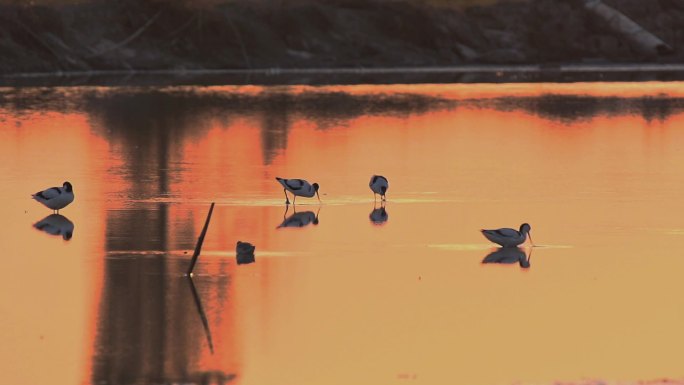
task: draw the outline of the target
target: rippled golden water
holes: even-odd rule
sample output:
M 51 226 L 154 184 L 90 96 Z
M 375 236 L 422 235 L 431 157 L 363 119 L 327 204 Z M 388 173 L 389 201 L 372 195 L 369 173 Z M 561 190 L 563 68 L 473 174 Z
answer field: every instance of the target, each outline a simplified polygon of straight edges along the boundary
M 0 248 L 5 275 L 0 282 L 0 379 L 9 384 L 164 384 L 168 383 L 295 384 L 441 384 L 668 383 L 684 380 L 681 352 L 684 341 L 684 253 L 679 250 L 684 238 L 684 89 L 682 83 L 609 84 L 421 85 L 409 86 L 125 88 L 0 89 Z M 70 240 L 32 227 L 51 212 L 30 199 L 31 192 L 71 181 L 77 200 L 59 213 L 75 226 Z M 479 228 L 516 227 L 529 221 L 537 247 L 504 254 L 481 236 Z M 276 176 L 308 179 L 321 185 L 322 203 L 304 197 L 287 210 Z M 193 281 L 183 276 L 211 201 L 216 205 Z M 390 186 L 384 213 L 374 201 L 367 183 L 374 172 L 388 177 Z M 237 266 L 234 247 L 238 240 L 256 244 L 256 263 Z M 297 222 L 304 227 L 282 227 Z

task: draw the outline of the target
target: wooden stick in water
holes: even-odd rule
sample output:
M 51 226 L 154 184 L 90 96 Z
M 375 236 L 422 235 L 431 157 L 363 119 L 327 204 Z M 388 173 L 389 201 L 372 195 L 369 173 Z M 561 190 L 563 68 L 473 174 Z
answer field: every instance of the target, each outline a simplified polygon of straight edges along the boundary
M 187 275 L 191 276 L 195 265 L 198 259 L 202 246 L 208 227 L 210 221 L 214 206 L 215 202 L 212 202 L 203 228 L 201 233 L 198 239 L 192 259 L 188 270 Z

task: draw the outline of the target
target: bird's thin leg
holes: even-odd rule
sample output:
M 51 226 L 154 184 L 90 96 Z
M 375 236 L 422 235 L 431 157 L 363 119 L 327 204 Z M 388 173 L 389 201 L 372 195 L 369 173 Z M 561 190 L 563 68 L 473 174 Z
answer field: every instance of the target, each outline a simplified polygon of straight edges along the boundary
M 386 195 L 383 194 L 382 197 L 382 201 L 386 201 Z
M 293 206 L 295 204 L 296 200 L 296 195 L 297 194 L 293 195 Z
M 286 189 L 284 189 L 284 193 L 286 197 L 286 204 L 288 205 L 290 204 L 289 199 L 286 192 Z
M 374 203 L 375 203 L 377 199 L 377 195 L 374 191 Z
M 286 209 L 283 215 L 283 220 L 287 219 L 286 218 L 287 213 L 289 208 L 289 205 L 286 205 Z

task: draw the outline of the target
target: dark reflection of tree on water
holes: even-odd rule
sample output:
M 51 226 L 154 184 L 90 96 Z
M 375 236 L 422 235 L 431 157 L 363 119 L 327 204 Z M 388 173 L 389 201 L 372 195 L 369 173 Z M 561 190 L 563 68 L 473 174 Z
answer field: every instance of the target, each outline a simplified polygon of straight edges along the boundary
M 158 121 L 166 129 L 175 129 L 188 135 L 198 136 L 203 132 L 202 122 L 212 117 L 222 117 L 227 120 L 236 115 L 272 116 L 264 120 L 261 128 L 263 132 L 262 149 L 266 154 L 271 149 L 280 149 L 287 142 L 280 127 L 289 127 L 293 117 L 298 116 L 312 121 L 321 128 L 344 125 L 347 121 L 363 115 L 386 115 L 403 116 L 462 105 L 477 106 L 505 111 L 524 110 L 547 119 L 568 122 L 588 119 L 601 115 L 607 116 L 640 115 L 649 122 L 654 119 L 663 121 L 673 115 L 684 111 L 684 98 L 661 95 L 635 97 L 547 94 L 536 96 L 508 96 L 491 99 L 475 99 L 451 100 L 422 94 L 400 93 L 351 94 L 339 91 L 320 90 L 295 93 L 288 86 L 275 89 L 266 88 L 257 94 L 222 91 L 199 92 L 189 88 L 158 90 L 130 89 L 120 90 L 69 92 L 59 89 L 27 89 L 18 94 L 11 89 L 0 90 L 0 102 L 4 108 L 16 114 L 31 110 L 52 111 L 83 111 L 93 116 L 109 115 L 108 122 L 129 122 L 140 118 Z M 277 116 L 289 116 L 281 125 L 275 125 Z M 276 134 L 274 138 L 267 138 L 268 132 Z M 126 127 L 125 123 L 113 126 Z
M 660 98 L 641 98 L 639 101 L 639 109 L 641 114 L 648 123 L 650 123 L 655 120 L 662 123 L 668 119 L 672 115 L 684 109 L 684 106 L 676 105 L 676 103 L 663 102 Z
M 287 95 L 283 94 L 266 99 L 263 114 L 259 114 L 261 122 L 261 142 L 263 159 L 265 164 L 270 164 L 278 151 L 283 150 L 287 147 L 287 139 L 292 124 L 291 109 L 287 107 L 289 104 Z
M 106 251 L 123 253 L 123 257 L 107 258 L 104 265 L 104 280 L 93 366 L 93 383 L 201 383 L 210 380 L 226 383 L 235 376 L 218 371 L 209 373 L 202 372 L 199 367 L 203 348 L 214 349 L 201 305 L 183 277 L 175 276 L 188 262 L 168 259 L 170 232 L 182 233 L 186 243 L 172 246 L 184 249 L 191 248 L 194 230 L 191 220 L 172 228 L 168 202 L 153 202 L 108 212 L 106 226 Z M 213 116 L 213 110 L 200 107 L 185 98 L 170 97 L 158 92 L 95 94 L 85 98 L 83 105 L 100 134 L 121 154 L 122 164 L 113 174 L 121 176 L 128 184 L 124 200 L 146 200 L 171 196 L 170 182 L 177 177 L 184 144 L 189 138 L 201 136 L 207 129 L 207 118 Z M 226 276 L 218 279 L 216 290 L 219 294 L 210 306 L 223 308 L 228 281 Z M 128 254 L 138 250 L 145 255 Z M 206 115 L 195 114 L 198 108 Z M 202 309 L 198 320 L 197 309 Z
M 223 92 L 196 92 L 185 90 L 153 91 L 124 91 L 85 94 L 78 108 L 83 108 L 101 127 L 101 134 L 111 140 L 120 141 L 126 151 L 126 160 L 135 165 L 133 176 L 162 164 L 169 155 L 163 151 L 171 152 L 170 158 L 180 155 L 184 139 L 201 137 L 206 131 L 212 119 L 224 119 L 224 126 L 229 126 L 231 119 L 237 116 L 254 116 L 260 120 L 261 141 L 264 163 L 269 164 L 277 151 L 285 149 L 290 128 L 295 118 L 310 120 L 320 127 L 325 128 L 330 126 L 330 121 L 342 126 L 346 121 L 367 115 L 396 115 L 401 116 L 454 106 L 455 102 L 435 97 L 415 94 L 389 94 L 353 95 L 342 92 L 315 92 L 291 93 L 287 87 L 277 90 L 268 90 L 255 94 Z M 169 176 L 159 175 L 160 179 Z M 155 162 L 154 153 L 158 158 Z
M 174 266 L 179 262 L 168 259 L 170 231 L 181 232 L 191 241 L 195 238 L 193 226 L 171 229 L 167 203 L 153 202 L 107 212 L 106 251 L 119 253 L 123 258 L 106 258 L 101 306 L 99 312 L 93 371 L 93 382 L 120 383 L 201 383 L 203 374 L 196 371 L 203 340 L 207 340 L 210 348 L 219 351 L 227 347 L 213 345 L 208 322 L 198 296 L 189 296 L 186 284 L 169 273 L 182 270 Z M 289 130 L 296 116 L 315 121 L 352 119 L 367 114 L 402 114 L 444 107 L 444 103 L 426 97 L 401 96 L 397 99 L 327 93 L 301 96 L 270 94 L 247 95 L 224 93 L 201 95 L 190 92 L 108 92 L 87 94 L 79 106 L 88 113 L 97 132 L 119 149 L 123 164 L 111 173 L 120 175 L 131 187 L 124 193 L 127 199 L 146 200 L 169 196 L 171 181 L 179 175 L 179 163 L 186 140 L 203 136 L 211 120 L 222 119 L 228 121 L 236 116 L 261 117 L 262 150 L 267 164 L 278 151 L 286 147 Z M 218 294 L 218 303 L 209 303 L 212 308 L 222 309 L 228 279 L 220 278 L 214 291 Z M 200 310 L 201 324 L 190 310 L 194 307 Z M 230 380 L 233 374 L 219 374 L 223 382 Z M 189 242 L 175 247 L 190 249 L 193 243 Z M 144 257 L 127 254 L 135 251 L 146 253 Z M 206 336 L 199 339 L 198 331 Z
M 207 129 L 206 119 L 192 115 L 195 108 L 192 103 L 185 103 L 183 98 L 163 97 L 164 93 L 153 92 L 149 93 L 119 93 L 87 96 L 84 100 L 84 107 L 100 132 L 121 153 L 123 165 L 112 173 L 123 177 L 131 186 L 124 192 L 127 200 L 144 200 L 167 197 L 173 193 L 169 187 L 171 179 L 176 178 L 179 172 L 178 162 L 182 157 L 183 146 L 187 138 L 200 135 Z M 168 251 L 167 241 L 169 226 L 168 204 L 163 202 L 152 203 L 154 208 L 138 208 L 107 213 L 107 251 L 143 250 Z M 192 239 L 194 231 L 190 225 L 188 237 Z
M 655 119 L 662 122 L 671 116 L 684 111 L 684 99 L 667 97 L 629 97 L 625 98 L 613 97 L 603 97 L 549 94 L 531 97 L 506 97 L 489 100 L 472 100 L 468 103 L 487 108 L 493 108 L 504 111 L 523 110 L 534 114 L 546 119 L 568 123 L 590 119 L 601 116 L 641 115 L 648 123 Z
M 208 292 L 225 293 L 230 290 L 229 275 L 224 272 L 209 280 L 203 280 L 204 292 L 198 292 L 192 281 L 188 282 L 188 278 L 172 272 L 182 271 L 187 264 L 185 260 L 165 261 L 166 256 L 128 256 L 117 258 L 107 258 L 101 303 L 99 310 L 93 362 L 92 383 L 132 384 L 147 383 L 226 383 L 236 376 L 224 371 L 231 368 L 219 367 L 211 368 L 212 363 L 201 363 L 203 352 L 207 349 L 213 354 L 216 350 L 211 335 L 209 321 L 204 310 L 202 295 Z M 205 304 L 218 313 L 223 313 L 227 304 L 222 296 L 211 296 L 212 300 Z M 218 346 L 217 354 L 234 355 L 232 345 Z M 228 260 L 221 262 L 221 271 L 228 267 Z M 159 273 L 164 265 L 172 265 L 163 273 Z

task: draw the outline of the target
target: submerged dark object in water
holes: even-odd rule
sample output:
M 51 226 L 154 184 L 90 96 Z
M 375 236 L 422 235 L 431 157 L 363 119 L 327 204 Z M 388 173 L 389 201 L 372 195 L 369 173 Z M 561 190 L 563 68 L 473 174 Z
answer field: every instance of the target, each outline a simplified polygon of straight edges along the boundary
M 256 247 L 250 243 L 238 241 L 236 247 L 236 259 L 238 265 L 243 264 L 247 264 L 255 262 L 255 257 L 254 252 Z

